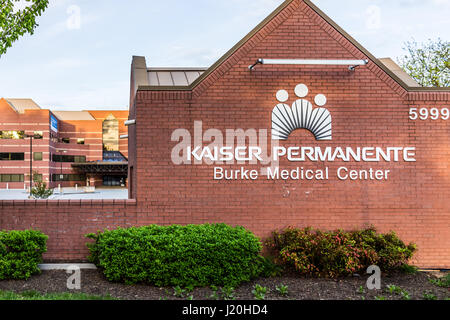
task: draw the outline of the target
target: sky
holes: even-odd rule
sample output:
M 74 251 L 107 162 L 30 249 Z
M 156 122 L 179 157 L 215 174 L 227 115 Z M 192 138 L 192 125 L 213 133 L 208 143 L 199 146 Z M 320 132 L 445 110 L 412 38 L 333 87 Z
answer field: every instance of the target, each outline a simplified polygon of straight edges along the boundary
M 179 66 L 207 67 L 211 65 L 284 1 L 282 0 L 126 0 L 50 0 L 50 6 L 38 20 L 39 25 L 34 34 L 21 37 L 0 59 L 0 97 L 11 98 L 33 98 L 41 107 L 58 110 L 115 109 L 124 110 L 128 109 L 130 68 L 132 55 L 146 56 L 148 66 L 158 67 Z M 450 0 L 312 0 L 315 4 L 375 56 L 396 58 L 403 54 L 404 43 L 413 39 L 420 43 L 432 39 L 450 40 Z M 24 2 L 18 4 L 17 10 L 24 6 Z

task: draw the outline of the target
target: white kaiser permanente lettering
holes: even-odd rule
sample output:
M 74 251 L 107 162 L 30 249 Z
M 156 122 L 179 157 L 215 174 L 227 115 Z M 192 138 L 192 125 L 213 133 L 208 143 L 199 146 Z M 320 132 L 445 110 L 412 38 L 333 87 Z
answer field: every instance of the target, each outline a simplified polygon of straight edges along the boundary
M 358 162 L 378 162 L 382 161 L 389 162 L 397 162 L 401 161 L 408 162 L 415 162 L 415 147 L 359 147 L 355 148 L 349 147 L 288 147 L 277 146 L 272 148 L 271 158 L 277 162 L 281 157 L 285 157 L 292 162 L 297 162 L 310 161 L 315 162 L 322 161 L 333 162 L 337 160 L 347 162 L 353 161 Z M 262 156 L 263 151 L 261 147 L 255 146 L 243 146 L 234 148 L 230 147 L 204 147 L 198 146 L 193 149 L 189 145 L 187 148 L 187 161 L 194 159 L 200 161 L 204 160 L 217 161 L 263 161 Z

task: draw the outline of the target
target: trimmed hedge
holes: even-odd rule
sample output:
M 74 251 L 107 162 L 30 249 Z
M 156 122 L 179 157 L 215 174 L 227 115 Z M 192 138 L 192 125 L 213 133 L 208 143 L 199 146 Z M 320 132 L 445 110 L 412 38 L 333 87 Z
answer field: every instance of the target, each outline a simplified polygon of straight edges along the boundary
M 39 231 L 33 230 L 26 230 L 22 231 L 0 231 L 0 279 L 27 279 L 33 274 L 40 272 L 38 265 L 42 260 L 42 255 L 46 250 L 46 243 L 48 236 Z
M 264 272 L 266 261 L 259 255 L 262 248 L 260 240 L 253 234 L 240 226 L 232 227 L 225 224 L 182 225 L 165 226 L 152 225 L 125 229 L 121 228 L 111 231 L 97 232 L 86 236 L 96 242 L 87 244 L 91 254 L 89 259 L 103 270 L 104 274 L 109 281 L 132 284 L 139 283 L 148 283 L 160 286 L 207 286 L 211 285 L 224 286 L 235 286 L 244 281 L 248 281 Z
M 417 249 L 413 243 L 407 245 L 393 232 L 386 234 L 378 234 L 374 228 L 370 228 L 357 231 L 345 232 L 341 230 L 326 232 L 309 228 L 301 229 L 290 227 L 280 232 L 273 232 L 272 236 L 265 244 L 272 250 L 276 257 L 275 262 L 294 270 L 298 273 L 306 275 L 334 277 L 365 271 L 371 265 L 377 265 L 385 273 L 399 268 L 409 260 Z

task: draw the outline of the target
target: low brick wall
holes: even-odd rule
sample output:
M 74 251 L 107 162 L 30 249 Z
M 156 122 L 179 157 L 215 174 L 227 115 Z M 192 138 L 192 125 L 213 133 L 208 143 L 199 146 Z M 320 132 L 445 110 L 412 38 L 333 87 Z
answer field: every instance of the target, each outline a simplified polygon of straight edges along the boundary
M 77 262 L 86 261 L 88 254 L 86 244 L 89 240 L 83 235 L 105 229 L 113 229 L 117 227 L 128 227 L 136 224 L 136 200 L 29 200 L 15 201 L 1 200 L 0 205 L 0 229 L 7 230 L 20 230 L 32 228 L 40 230 L 49 236 L 47 245 L 49 250 L 43 255 L 46 262 L 58 261 Z
M 411 263 L 424 268 L 450 268 L 449 243 L 450 213 L 437 213 L 432 209 L 423 209 L 419 210 L 378 208 L 359 212 L 338 206 L 319 212 L 314 208 L 303 208 L 300 214 L 285 213 L 270 214 L 270 208 L 262 210 L 255 207 L 252 214 L 233 208 L 217 210 L 208 214 L 201 214 L 195 211 L 189 212 L 181 210 L 170 214 L 155 210 L 138 204 L 137 200 L 86 200 L 32 201 L 28 200 L 16 201 L 0 200 L 0 230 L 20 230 L 32 228 L 40 230 L 49 236 L 47 253 L 43 256 L 46 262 L 82 262 L 87 260 L 88 252 L 86 245 L 90 240 L 84 238 L 86 234 L 100 230 L 143 225 L 155 223 L 163 225 L 174 224 L 193 224 L 224 222 L 233 225 L 240 225 L 244 226 L 262 238 L 269 236 L 272 231 L 291 225 L 302 227 L 310 226 L 327 230 L 341 228 L 349 230 L 373 225 L 381 232 L 396 231 L 402 240 L 416 242 L 418 250 Z

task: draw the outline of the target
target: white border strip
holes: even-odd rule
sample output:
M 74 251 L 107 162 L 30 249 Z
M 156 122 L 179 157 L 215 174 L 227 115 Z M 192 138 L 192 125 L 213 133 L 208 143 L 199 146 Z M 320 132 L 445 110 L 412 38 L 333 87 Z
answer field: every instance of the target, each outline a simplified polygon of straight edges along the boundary
M 97 269 L 97 268 L 94 264 L 86 263 L 74 263 L 70 264 L 39 264 L 38 267 L 41 270 L 66 270 L 74 266 L 79 268 L 80 269 Z

